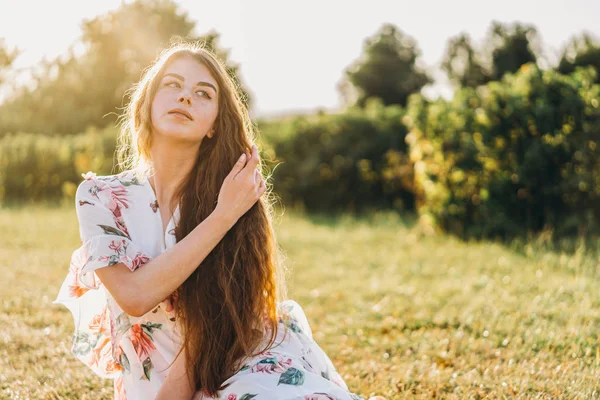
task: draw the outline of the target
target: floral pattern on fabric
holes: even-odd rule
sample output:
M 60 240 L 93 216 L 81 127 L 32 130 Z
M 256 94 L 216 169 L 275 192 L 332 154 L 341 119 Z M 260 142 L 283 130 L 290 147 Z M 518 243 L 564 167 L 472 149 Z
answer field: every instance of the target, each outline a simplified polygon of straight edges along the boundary
M 76 194 L 76 208 L 80 226 L 80 234 L 82 245 L 72 253 L 69 271 L 55 302 L 66 306 L 73 314 L 75 321 L 75 331 L 73 335 L 72 353 L 99 375 L 105 377 L 116 377 L 123 371 L 124 353 L 119 353 L 117 343 L 130 327 L 131 323 L 123 330 L 123 313 L 118 313 L 118 307 L 103 288 L 94 271 L 98 269 L 123 262 L 132 272 L 152 259 L 131 240 L 123 215 L 123 209 L 130 208 L 127 187 L 137 183 L 130 181 L 121 181 L 117 178 L 111 180 L 97 178 L 92 172 L 84 175 L 85 180 L 79 185 Z M 112 317 L 114 311 L 121 317 L 119 321 Z
M 75 203 L 82 245 L 72 253 L 67 275 L 54 303 L 65 305 L 72 313 L 75 327 L 72 342 L 72 353 L 99 376 L 114 379 L 114 399 L 119 400 L 143 400 L 155 398 L 182 343 L 175 318 L 178 296 L 177 290 L 143 316 L 135 317 L 124 312 L 96 276 L 95 270 L 122 263 L 133 273 L 176 243 L 175 234 L 176 217 L 172 219 L 165 234 L 157 200 L 147 179 L 138 179 L 133 171 L 126 171 L 117 175 L 97 176 L 92 172 L 83 175 L 84 179 L 77 189 Z M 231 384 L 219 393 L 219 399 L 235 400 L 292 399 L 302 400 L 313 399 L 357 400 L 363 398 L 350 392 L 328 357 L 313 339 L 310 325 L 300 305 L 291 299 L 278 303 L 279 331 L 276 344 L 261 354 L 243 361 L 241 369 L 223 384 Z M 210 398 L 198 392 L 193 399 Z
M 280 329 L 274 346 L 246 362 L 238 372 L 224 383 L 230 385 L 216 397 L 210 397 L 205 394 L 197 393 L 193 400 L 208 399 L 251 399 L 260 400 L 273 399 L 308 400 L 312 399 L 355 400 L 365 400 L 359 395 L 349 392 L 346 384 L 333 365 L 330 359 L 314 340 L 305 313 L 298 303 L 292 299 L 278 303 L 278 308 Z

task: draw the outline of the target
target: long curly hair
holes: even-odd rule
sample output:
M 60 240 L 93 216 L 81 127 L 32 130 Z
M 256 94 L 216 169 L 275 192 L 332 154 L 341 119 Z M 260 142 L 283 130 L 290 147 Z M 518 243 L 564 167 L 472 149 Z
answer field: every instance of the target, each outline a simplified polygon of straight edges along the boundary
M 212 396 L 227 387 L 221 384 L 239 370 L 242 360 L 269 349 L 276 340 L 280 315 L 276 305 L 287 297 L 283 264 L 283 253 L 276 242 L 273 229 L 273 205 L 268 177 L 264 177 L 268 189 L 254 205 L 244 214 L 176 292 L 177 320 L 182 329 L 183 343 L 181 351 L 185 351 L 188 374 L 198 390 Z M 152 141 L 151 106 L 161 78 L 166 68 L 179 57 L 190 56 L 208 68 L 220 89 L 218 108 L 213 138 L 205 137 L 199 149 L 193 168 L 175 192 L 174 204 L 179 203 L 180 218 L 175 230 L 177 242 L 181 240 L 214 211 L 223 181 L 243 152 L 250 149 L 257 133 L 242 99 L 240 89 L 216 55 L 199 43 L 179 42 L 164 50 L 144 72 L 141 80 L 130 89 L 131 99 L 122 115 L 117 154 L 119 166 L 145 175 L 153 170 L 150 154 Z M 261 161 L 258 168 L 264 176 L 264 165 Z M 264 348 L 257 347 L 267 338 Z

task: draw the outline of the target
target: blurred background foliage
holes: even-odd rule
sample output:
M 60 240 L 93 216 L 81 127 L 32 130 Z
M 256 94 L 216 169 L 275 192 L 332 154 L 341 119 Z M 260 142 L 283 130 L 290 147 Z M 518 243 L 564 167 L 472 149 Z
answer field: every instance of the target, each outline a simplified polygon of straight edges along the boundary
M 90 126 L 101 128 L 114 125 L 119 113 L 129 100 L 127 90 L 141 78 L 143 70 L 158 56 L 159 51 L 175 37 L 204 41 L 207 48 L 215 52 L 226 64 L 232 77 L 237 81 L 238 66 L 227 61 L 228 52 L 218 47 L 218 33 L 211 33 L 202 37 L 193 37 L 192 32 L 196 24 L 171 1 L 153 0 L 125 3 L 119 9 L 83 22 L 81 40 L 86 49 L 83 55 L 76 55 L 71 48 L 69 55 L 46 62 L 34 78 L 33 88 L 21 88 L 0 106 L 0 135 L 17 131 L 61 136 L 75 134 L 83 131 Z M 0 66 L 3 59 L 2 54 L 9 52 L 0 50 Z M 242 89 L 245 98 L 250 96 Z
M 453 99 L 426 99 L 420 89 L 433 82 L 431 71 L 419 63 L 420 50 L 415 40 L 396 26 L 386 24 L 364 42 L 362 55 L 343 72 L 339 90 L 345 102 L 342 111 L 255 121 L 260 129 L 259 144 L 276 192 L 284 203 L 313 212 L 344 212 L 361 213 L 376 209 L 389 209 L 416 215 L 423 226 L 431 232 L 444 231 L 466 238 L 506 238 L 548 230 L 562 237 L 600 234 L 600 42 L 584 32 L 564 48 L 558 65 L 551 65 L 541 51 L 541 39 L 533 25 L 492 23 L 483 45 L 477 48 L 465 32 L 449 39 L 441 67 L 456 88 Z M 140 0 L 84 22 L 82 38 L 86 51 L 46 62 L 32 86 L 16 88 L 0 105 L 0 201 L 5 204 L 29 201 L 71 201 L 82 173 L 115 174 L 116 121 L 128 101 L 127 89 L 141 77 L 142 71 L 174 37 L 202 41 L 220 56 L 240 88 L 248 107 L 252 99 L 238 76 L 240 66 L 228 62 L 228 51 L 219 47 L 217 31 L 202 37 L 193 37 L 194 22 L 170 0 Z M 9 85 L 12 65 L 19 52 L 0 41 L 0 86 Z

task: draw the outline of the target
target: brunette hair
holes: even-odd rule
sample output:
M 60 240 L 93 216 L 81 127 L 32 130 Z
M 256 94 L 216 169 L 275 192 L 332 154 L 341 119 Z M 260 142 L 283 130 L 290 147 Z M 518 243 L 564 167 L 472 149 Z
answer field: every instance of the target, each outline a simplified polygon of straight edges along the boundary
M 213 396 L 226 387 L 221 384 L 238 371 L 243 358 L 253 356 L 271 347 L 276 339 L 280 315 L 277 310 L 277 303 L 286 297 L 285 270 L 282 263 L 283 255 L 276 242 L 272 224 L 273 218 L 272 192 L 268 189 L 255 204 L 244 214 L 176 292 L 177 322 L 181 325 L 188 373 L 196 389 Z M 214 135 L 203 139 L 193 168 L 176 191 L 173 201 L 179 203 L 180 218 L 175 230 L 177 242 L 184 238 L 214 210 L 222 183 L 242 153 L 250 149 L 257 133 L 241 97 L 241 91 L 217 56 L 201 44 L 178 42 L 164 50 L 144 72 L 141 80 L 131 88 L 131 99 L 122 118 L 117 154 L 120 167 L 145 175 L 152 172 L 150 150 L 152 142 L 151 105 L 164 71 L 176 59 L 187 56 L 206 66 L 219 86 L 218 113 L 214 125 Z M 264 165 L 260 163 L 258 168 L 264 176 Z M 267 337 L 264 348 L 257 347 Z

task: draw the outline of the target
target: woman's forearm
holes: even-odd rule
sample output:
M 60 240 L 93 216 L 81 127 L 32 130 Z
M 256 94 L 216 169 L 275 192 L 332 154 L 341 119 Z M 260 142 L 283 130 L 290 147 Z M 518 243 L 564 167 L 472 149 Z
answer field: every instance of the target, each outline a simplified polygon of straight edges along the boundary
M 99 278 L 122 309 L 129 314 L 135 316 L 140 316 L 150 311 L 177 289 L 192 273 L 222 239 L 235 222 L 222 213 L 214 212 L 179 242 L 132 273 L 125 264 L 116 264 L 108 268 L 101 268 L 96 271 Z
M 188 376 L 186 370 L 186 366 L 185 351 L 183 351 L 176 359 L 170 369 L 168 374 L 159 391 L 155 400 L 189 400 L 193 398 L 195 392 L 192 386 L 193 385 Z

